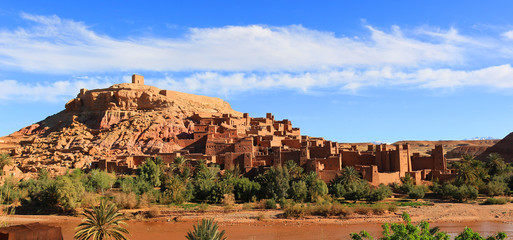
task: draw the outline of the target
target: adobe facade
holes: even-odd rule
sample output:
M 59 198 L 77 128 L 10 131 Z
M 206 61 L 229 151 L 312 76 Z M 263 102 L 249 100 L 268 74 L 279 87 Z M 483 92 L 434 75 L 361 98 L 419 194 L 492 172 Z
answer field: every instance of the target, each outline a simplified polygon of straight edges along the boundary
M 421 156 L 417 153 L 411 153 L 408 145 L 369 145 L 366 151 L 360 151 L 354 146 L 347 148 L 338 143 L 315 137 L 301 136 L 299 128 L 294 128 L 290 120 L 276 120 L 273 115 L 269 113 L 264 118 L 252 118 L 246 112 L 241 118 L 227 114 L 208 114 L 202 113 L 191 116 L 193 130 L 191 134 L 183 134 L 175 138 L 181 149 L 173 152 L 162 152 L 152 155 L 130 156 L 122 156 L 112 160 L 102 160 L 93 163 L 91 167 L 112 171 L 127 173 L 132 172 L 149 157 L 161 156 L 165 164 L 171 164 L 176 156 L 183 156 L 193 163 L 201 160 L 209 164 L 217 164 L 223 169 L 238 169 L 243 174 L 255 174 L 272 166 L 282 165 L 291 160 L 295 162 L 307 171 L 315 171 L 322 180 L 328 182 L 335 178 L 345 166 L 353 166 L 361 172 L 364 179 L 375 185 L 400 182 L 400 178 L 408 174 L 413 177 L 416 183 L 426 180 L 438 179 L 442 181 L 452 179 L 455 175 L 447 168 L 442 146 L 436 146 L 430 156 Z

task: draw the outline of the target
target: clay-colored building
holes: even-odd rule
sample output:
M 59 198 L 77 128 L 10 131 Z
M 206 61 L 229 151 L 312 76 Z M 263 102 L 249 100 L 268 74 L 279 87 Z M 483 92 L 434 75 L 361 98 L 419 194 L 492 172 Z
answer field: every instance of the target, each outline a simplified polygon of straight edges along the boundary
M 209 114 L 196 114 L 189 118 L 194 122 L 193 133 L 179 136 L 176 141 L 182 149 L 169 153 L 157 153 L 153 155 L 135 156 L 127 156 L 114 160 L 102 160 L 94 163 L 92 167 L 119 172 L 133 172 L 146 158 L 160 156 L 166 165 L 172 163 L 175 157 L 182 156 L 191 161 L 204 161 L 209 164 L 217 164 L 224 169 L 239 169 L 242 174 L 253 173 L 271 166 L 281 165 L 291 160 L 309 171 L 315 171 L 321 179 L 328 182 L 336 177 L 344 167 L 353 166 L 361 172 L 364 179 L 375 185 L 397 182 L 407 174 L 411 175 L 418 184 L 424 180 L 438 179 L 443 181 L 453 178 L 454 174 L 447 168 L 442 146 L 436 146 L 433 150 L 431 156 L 421 156 L 417 153 L 411 153 L 408 145 L 369 145 L 367 151 L 360 151 L 355 147 L 343 148 L 341 144 L 320 138 L 301 136 L 299 128 L 293 128 L 289 120 L 276 121 L 272 114 L 268 113 L 265 118 L 252 118 L 246 113 L 241 117 L 237 117 L 226 114 L 221 115 Z

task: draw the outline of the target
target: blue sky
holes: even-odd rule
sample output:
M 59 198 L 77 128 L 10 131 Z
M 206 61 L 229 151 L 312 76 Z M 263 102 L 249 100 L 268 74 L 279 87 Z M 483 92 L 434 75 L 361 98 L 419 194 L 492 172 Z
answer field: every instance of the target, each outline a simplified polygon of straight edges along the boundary
M 305 134 L 342 142 L 460 139 L 491 136 L 500 139 L 512 131 L 513 107 L 513 14 L 513 2 L 507 1 L 372 1 L 179 1 L 86 1 L 8 1 L 0 6 L 0 135 L 6 135 L 62 110 L 66 102 L 77 94 L 80 88 L 103 88 L 119 82 L 128 82 L 132 73 L 144 74 L 147 83 L 161 88 L 224 98 L 236 110 L 257 117 L 271 111 L 278 118 L 288 118 Z

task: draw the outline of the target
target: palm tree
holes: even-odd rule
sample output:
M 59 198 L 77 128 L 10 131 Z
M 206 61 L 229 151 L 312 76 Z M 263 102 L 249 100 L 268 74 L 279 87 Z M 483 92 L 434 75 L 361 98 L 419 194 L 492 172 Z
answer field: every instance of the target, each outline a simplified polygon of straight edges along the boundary
M 350 166 L 346 167 L 345 167 L 341 173 L 340 178 L 339 176 L 340 181 L 344 184 L 348 184 L 359 183 L 362 179 L 360 178 L 360 174 L 354 167 Z
M 129 234 L 128 230 L 122 225 L 128 225 L 124 221 L 126 220 L 118 210 L 114 204 L 107 204 L 106 201 L 102 201 L 98 207 L 94 207 L 92 210 L 85 210 L 82 214 L 85 218 L 81 224 L 77 228 L 74 238 L 80 240 L 87 240 L 92 238 L 94 240 L 105 240 L 109 239 L 122 240 L 127 240 L 125 234 Z
M 217 222 L 215 222 L 211 219 L 202 219 L 201 223 L 196 224 L 193 226 L 195 230 L 187 232 L 186 238 L 189 240 L 225 240 L 224 233 L 225 235 L 225 229 L 220 232 L 218 231 L 218 227 Z
M 174 162 L 171 165 L 171 170 L 179 174 L 183 173 L 185 166 L 186 160 L 184 156 L 179 156 L 174 158 Z
M 489 170 L 491 176 L 492 175 L 497 175 L 501 174 L 505 170 L 507 166 L 502 157 L 497 153 L 490 153 L 487 157 L 487 162 L 486 164 Z

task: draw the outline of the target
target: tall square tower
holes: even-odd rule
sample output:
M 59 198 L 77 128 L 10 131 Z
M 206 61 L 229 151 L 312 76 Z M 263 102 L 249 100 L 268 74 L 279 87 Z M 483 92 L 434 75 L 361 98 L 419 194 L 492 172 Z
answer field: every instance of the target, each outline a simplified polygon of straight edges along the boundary
M 144 77 L 140 75 L 133 74 L 132 77 L 132 83 L 135 84 L 139 84 L 144 85 Z

